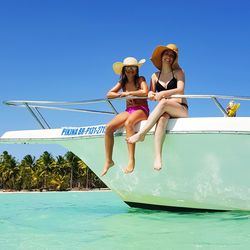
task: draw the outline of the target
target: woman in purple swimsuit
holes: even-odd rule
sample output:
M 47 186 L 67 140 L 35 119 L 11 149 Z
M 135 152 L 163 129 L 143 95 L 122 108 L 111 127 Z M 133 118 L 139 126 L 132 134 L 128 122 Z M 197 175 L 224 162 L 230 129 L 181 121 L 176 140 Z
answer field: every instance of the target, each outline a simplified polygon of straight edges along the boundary
M 105 175 L 109 169 L 111 167 L 115 164 L 112 158 L 113 147 L 114 143 L 114 132 L 121 127 L 125 126 L 127 138 L 135 134 L 134 129 L 135 124 L 142 120 L 146 120 L 149 114 L 148 104 L 146 99 L 128 99 L 126 103 L 126 110 L 120 113 L 116 116 L 106 125 L 105 136 L 105 150 L 106 158 L 104 166 L 102 171 L 101 176 Z M 144 77 L 139 75 L 139 67 L 146 61 L 143 59 L 138 62 L 135 58 L 131 57 L 127 57 L 121 62 L 117 62 L 113 64 L 113 69 L 115 73 L 120 75 L 120 79 L 117 83 L 107 94 L 107 98 L 114 98 L 121 97 L 134 96 L 147 97 L 148 93 L 148 87 Z M 135 144 L 128 143 L 128 149 L 129 161 L 127 166 L 124 170 L 124 173 L 130 173 L 134 170 L 135 160 L 134 156 L 135 150 Z
M 183 71 L 178 64 L 178 47 L 174 44 L 169 44 L 166 46 L 158 46 L 154 51 L 151 58 L 152 63 L 159 69 L 159 72 L 154 73 L 151 78 L 151 84 L 148 99 L 160 101 L 159 102 L 149 117 L 142 129 L 136 134 L 126 140 L 130 143 L 134 143 L 138 141 L 143 141 L 147 132 L 156 124 L 154 144 L 155 144 L 155 150 L 154 169 L 159 170 L 162 168 L 162 148 L 165 136 L 167 123 L 170 117 L 179 118 L 188 116 L 188 107 L 186 99 L 178 98 L 167 99 L 172 95 L 178 94 L 182 95 L 184 94 L 185 76 Z

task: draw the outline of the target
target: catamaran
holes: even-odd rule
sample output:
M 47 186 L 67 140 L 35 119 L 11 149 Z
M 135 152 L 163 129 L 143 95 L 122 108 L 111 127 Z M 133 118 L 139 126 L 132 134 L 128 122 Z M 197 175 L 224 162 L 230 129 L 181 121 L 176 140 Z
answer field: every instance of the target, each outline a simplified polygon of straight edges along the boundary
M 105 160 L 104 142 L 105 124 L 101 124 L 89 126 L 51 128 L 41 112 L 42 109 L 48 109 L 68 111 L 108 114 L 114 115 L 118 113 L 112 99 L 101 99 L 77 102 L 18 101 L 9 101 L 3 102 L 8 106 L 26 107 L 41 127 L 41 129 L 37 130 L 8 131 L 1 136 L 0 143 L 11 144 L 58 144 L 68 149 L 81 158 L 102 181 L 127 204 L 132 207 L 166 210 L 226 211 L 231 210 L 250 210 L 250 117 L 228 117 L 227 112 L 219 100 L 250 100 L 249 97 L 206 95 L 177 95 L 172 97 L 211 99 L 222 113 L 222 117 L 197 117 L 170 119 L 166 131 L 166 136 L 163 148 L 163 168 L 160 172 L 153 170 L 153 149 L 154 127 L 150 130 L 143 142 L 136 144 L 136 166 L 134 172 L 126 175 L 122 170 L 127 164 L 127 146 L 125 140 L 126 135 L 123 128 L 115 133 L 115 145 L 113 153 L 113 157 L 115 164 L 103 178 L 99 176 Z M 112 110 L 107 111 L 72 108 L 72 105 L 83 105 L 93 103 L 106 103 Z M 135 127 L 137 131 L 143 126 L 144 120 Z

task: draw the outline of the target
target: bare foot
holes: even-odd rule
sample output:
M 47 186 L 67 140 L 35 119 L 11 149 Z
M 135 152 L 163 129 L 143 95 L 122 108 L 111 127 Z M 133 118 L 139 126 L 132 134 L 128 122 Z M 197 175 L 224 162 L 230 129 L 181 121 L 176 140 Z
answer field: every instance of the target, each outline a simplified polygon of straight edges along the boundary
M 115 166 L 114 165 L 113 159 L 111 162 L 107 161 L 109 162 L 105 162 L 105 164 L 103 170 L 101 174 L 101 176 L 103 176 L 108 172 L 109 168 L 113 167 L 111 166 Z
M 161 159 L 155 159 L 154 164 L 154 170 L 160 171 L 162 168 L 162 164 Z
M 131 144 L 135 143 L 139 141 L 144 141 L 145 137 L 145 135 L 143 134 L 137 133 L 133 135 L 134 136 L 129 137 L 126 139 L 128 143 L 132 143 Z
M 135 165 L 134 161 L 130 161 L 132 162 L 129 162 L 128 166 L 124 169 L 123 170 L 124 173 L 127 174 L 132 173 L 134 169 L 134 165 Z

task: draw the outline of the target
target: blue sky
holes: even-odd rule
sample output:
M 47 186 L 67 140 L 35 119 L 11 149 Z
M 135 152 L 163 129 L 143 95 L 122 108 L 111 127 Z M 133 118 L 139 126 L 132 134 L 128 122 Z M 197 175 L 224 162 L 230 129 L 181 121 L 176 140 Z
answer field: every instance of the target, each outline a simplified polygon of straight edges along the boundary
M 136 1 L 132 0 L 122 1 L 110 0 L 0 0 L 0 101 L 9 100 L 39 100 L 74 101 L 103 98 L 108 90 L 115 84 L 118 78 L 112 70 L 112 64 L 117 61 L 121 61 L 128 56 L 133 56 L 139 59 L 144 58 L 148 61 L 140 69 L 140 74 L 145 76 L 149 85 L 151 74 L 156 70 L 149 60 L 154 48 L 158 45 L 165 45 L 169 43 L 176 43 L 179 48 L 179 62 L 186 74 L 186 94 L 215 94 L 248 96 L 250 87 L 248 78 L 250 47 L 250 4 L 248 0 L 228 1 L 211 0 L 207 1 L 190 0 L 170 1 L 162 0 L 146 1 L 140 0 Z M 0 103 L 1 122 L 0 127 L 0 135 L 9 130 L 35 129 L 39 128 L 29 113 L 23 109 L 8 107 Z M 107 122 L 112 117 L 101 115 L 89 115 L 47 111 L 43 113 L 52 127 L 73 126 L 80 126 Z M 18 159 L 29 153 L 39 155 L 46 149 L 55 155 L 66 152 L 62 148 L 55 146 L 49 146 L 0 145 L 0 152 L 7 150 Z M 190 107 L 190 116 L 217 116 L 221 115 L 212 102 L 204 101 L 189 101 Z M 238 115 L 243 116 L 249 115 L 248 103 L 242 102 Z M 117 103 L 118 109 L 122 110 L 124 103 Z

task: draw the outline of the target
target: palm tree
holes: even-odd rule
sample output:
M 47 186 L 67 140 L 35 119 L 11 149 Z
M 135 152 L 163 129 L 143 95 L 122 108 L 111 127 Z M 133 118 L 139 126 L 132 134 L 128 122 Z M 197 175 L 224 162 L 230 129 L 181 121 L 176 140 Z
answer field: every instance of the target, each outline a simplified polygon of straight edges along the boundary
M 0 187 L 3 188 L 8 188 L 12 189 L 15 188 L 15 178 L 18 171 L 17 162 L 14 157 L 13 157 L 6 151 L 4 151 L 0 157 Z
M 88 167 L 80 158 L 71 152 L 67 152 L 64 156 L 57 156 L 56 161 L 51 154 L 46 151 L 41 155 L 37 161 L 32 155 L 25 155 L 20 164 L 5 150 L 0 156 L 0 189 L 16 189 L 14 190 L 26 189 L 30 190 L 36 188 L 42 189 L 44 188 L 52 190 L 67 190 L 70 186 L 71 190 L 75 185 L 79 188 L 84 187 L 87 189 L 97 187 L 105 187 L 105 185 Z
M 52 154 L 51 154 L 46 151 L 39 157 L 39 158 L 36 163 L 36 174 L 38 178 L 38 183 L 41 183 L 43 188 L 47 189 L 47 181 L 49 174 L 51 171 L 52 167 L 55 163 L 55 159 L 53 158 Z
M 33 173 L 34 173 L 34 167 L 36 162 L 34 157 L 30 155 L 26 155 L 22 160 L 19 166 L 19 172 L 18 179 L 15 181 L 20 184 L 20 188 L 22 189 L 26 189 L 31 190 L 34 186 L 35 188 L 36 180 L 36 179 Z
M 52 189 L 61 190 L 65 190 L 68 188 L 69 188 L 69 171 L 68 165 L 66 159 L 62 156 L 57 156 L 57 158 L 55 164 L 52 164 L 52 172 L 50 180 L 50 186 Z
M 85 161 L 79 160 L 78 163 L 78 187 L 80 187 L 81 179 L 81 178 L 86 177 L 85 186 L 86 189 L 90 188 L 89 187 L 89 170 L 88 166 L 83 162 Z
M 67 162 L 68 166 L 70 169 L 70 189 L 74 188 L 73 187 L 73 177 L 76 175 L 78 167 L 78 162 L 80 159 L 80 158 L 70 151 L 69 151 L 65 154 L 65 158 Z

